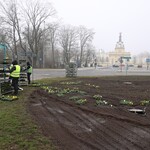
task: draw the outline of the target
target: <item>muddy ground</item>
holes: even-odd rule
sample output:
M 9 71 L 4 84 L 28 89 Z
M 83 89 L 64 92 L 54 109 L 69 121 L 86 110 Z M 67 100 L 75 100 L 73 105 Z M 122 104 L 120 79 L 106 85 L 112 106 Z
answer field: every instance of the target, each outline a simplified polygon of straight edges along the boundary
M 58 150 L 118 150 L 150 150 L 150 105 L 146 103 L 150 101 L 150 77 L 145 77 L 125 76 L 123 77 L 111 77 L 77 78 L 56 82 L 50 85 L 43 86 L 42 88 L 37 88 L 29 97 L 28 109 L 30 113 L 40 127 L 44 135 L 50 137 L 53 142 L 56 146 Z M 133 108 L 144 110 L 140 113 L 131 112 L 128 110 Z M 101 103 L 94 98 L 95 94 L 101 101 Z M 79 104 L 77 104 L 77 98 L 83 101 Z M 124 100 L 130 103 L 120 103 Z

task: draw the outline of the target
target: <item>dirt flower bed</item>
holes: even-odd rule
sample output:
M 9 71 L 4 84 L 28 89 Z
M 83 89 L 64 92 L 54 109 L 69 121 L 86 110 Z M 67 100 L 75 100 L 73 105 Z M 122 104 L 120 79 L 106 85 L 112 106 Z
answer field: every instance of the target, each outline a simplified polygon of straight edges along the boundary
M 28 107 L 29 111 L 40 127 L 44 135 L 51 137 L 52 141 L 57 147 L 57 149 L 64 150 L 105 150 L 103 149 L 111 150 L 122 149 L 137 150 L 150 149 L 150 81 L 150 77 L 138 76 L 118 76 L 114 77 L 75 78 L 44 85 L 40 85 L 29 97 L 29 103 Z

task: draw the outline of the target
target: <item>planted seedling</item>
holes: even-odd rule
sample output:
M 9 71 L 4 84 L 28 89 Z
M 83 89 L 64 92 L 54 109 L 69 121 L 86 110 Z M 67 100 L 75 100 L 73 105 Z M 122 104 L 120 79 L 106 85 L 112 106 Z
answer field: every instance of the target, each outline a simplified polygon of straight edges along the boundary
M 85 99 L 80 99 L 75 102 L 75 103 L 79 105 L 82 105 L 87 103 L 87 100 Z
M 95 88 L 99 88 L 99 86 L 93 85 L 92 86 L 89 82 L 89 84 L 84 84 L 87 86 L 94 87 Z
M 54 90 L 50 89 L 48 91 L 49 94 L 54 94 L 56 92 Z
M 83 95 L 87 93 L 84 91 L 79 91 L 78 93 L 82 94 Z
M 129 100 L 124 100 L 126 99 L 122 100 L 121 99 L 120 104 L 125 105 L 133 105 L 133 102 Z
M 96 105 L 107 105 L 109 103 L 107 101 L 103 100 L 102 99 L 102 95 L 96 94 L 98 95 L 94 95 L 93 98 L 96 99 Z
M 102 95 L 96 94 L 98 95 L 94 95 L 93 98 L 97 100 L 102 100 Z
M 144 101 L 140 101 L 140 105 L 145 106 L 145 105 L 149 105 L 150 104 L 150 100 L 142 100 Z
M 57 96 L 60 97 L 64 96 L 64 94 L 60 93 L 58 93 Z
M 80 81 L 76 82 L 62 82 L 59 84 L 68 85 L 73 85 L 80 84 L 82 82 Z
M 108 102 L 104 100 L 96 100 L 96 105 L 108 105 Z
M 73 96 L 69 98 L 69 100 L 76 101 L 80 99 L 80 97 L 78 96 Z
M 3 94 L 0 98 L 2 101 L 11 101 L 19 99 L 18 98 L 17 96 L 13 96 L 9 95 L 5 96 Z

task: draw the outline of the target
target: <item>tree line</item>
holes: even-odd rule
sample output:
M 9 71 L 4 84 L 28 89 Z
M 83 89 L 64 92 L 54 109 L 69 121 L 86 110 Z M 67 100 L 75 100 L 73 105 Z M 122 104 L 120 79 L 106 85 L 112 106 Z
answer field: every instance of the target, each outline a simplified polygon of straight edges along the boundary
M 72 61 L 76 63 L 80 68 L 82 65 L 86 66 L 90 63 L 95 59 L 95 48 L 92 42 L 94 38 L 94 33 L 93 29 L 89 29 L 82 25 L 77 26 L 62 24 L 58 17 L 56 16 L 57 12 L 51 3 L 35 0 L 25 1 L 25 2 L 14 0 L 6 0 L 0 3 L 0 43 L 4 43 L 7 47 L 7 51 L 9 56 L 13 59 L 19 59 L 20 56 L 26 57 L 32 63 L 34 67 L 38 67 L 59 68 L 64 66 Z

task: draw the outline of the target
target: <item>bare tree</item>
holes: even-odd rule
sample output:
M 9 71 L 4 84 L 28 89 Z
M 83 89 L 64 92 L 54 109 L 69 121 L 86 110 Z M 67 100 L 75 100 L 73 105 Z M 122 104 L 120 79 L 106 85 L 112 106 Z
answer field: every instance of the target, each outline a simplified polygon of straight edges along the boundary
M 52 5 L 48 3 L 44 3 L 40 1 L 36 0 L 31 0 L 26 3 L 24 1 L 19 5 L 16 0 L 5 0 L 4 2 L 0 2 L 1 7 L 0 11 L 1 11 L 0 17 L 4 24 L 3 29 L 6 28 L 5 33 L 9 38 L 5 38 L 5 39 L 9 46 L 13 51 L 13 55 L 17 56 L 19 50 L 23 50 L 25 52 L 31 52 L 32 56 L 28 56 L 33 60 L 34 67 L 38 66 L 42 61 L 44 67 L 44 55 L 46 52 L 46 43 L 48 39 L 50 44 L 50 49 L 52 52 L 52 67 L 56 66 L 55 65 L 55 57 L 56 59 L 55 51 L 57 48 L 57 54 L 60 54 L 58 46 L 56 49 L 57 37 L 58 24 L 50 24 L 46 28 L 45 24 L 48 24 L 50 17 L 54 17 L 56 12 Z M 84 52 L 88 43 L 92 42 L 93 37 L 94 33 L 93 31 L 82 26 L 79 27 L 79 28 L 67 25 L 62 27 L 59 31 L 59 43 L 63 51 L 63 58 L 65 64 L 69 63 L 71 59 L 75 61 L 79 59 L 80 65 L 82 64 Z M 39 64 L 39 59 L 41 61 Z
M 45 25 L 45 21 L 49 19 L 47 18 L 54 16 L 56 12 L 54 8 L 53 8 L 51 4 L 48 3 L 44 4 L 39 2 L 41 1 L 33 1 L 35 2 L 30 1 L 29 3 L 26 3 L 26 7 L 23 9 L 26 15 L 25 16 L 27 27 L 25 33 L 27 33 L 26 36 L 27 41 L 31 51 L 37 57 L 34 57 L 33 62 L 34 66 L 38 65 L 37 64 L 37 61 L 39 57 L 43 57 L 38 55 L 43 55 L 43 53 L 40 54 L 41 50 L 44 46 L 43 40 L 45 36 L 45 30 L 46 32 L 44 25 Z
M 79 29 L 79 40 L 80 54 L 79 62 L 79 66 L 81 66 L 83 60 L 83 56 L 86 45 L 90 42 L 92 42 L 94 34 L 93 30 L 91 29 L 87 29 L 86 27 L 82 26 L 80 26 Z
M 3 26 L 4 24 L 3 28 L 6 29 L 11 28 L 12 32 L 8 32 L 11 33 L 12 38 L 13 39 L 9 41 L 9 45 L 11 45 L 13 52 L 14 56 L 18 57 L 17 56 L 17 46 L 19 43 L 19 39 L 21 42 L 21 38 L 20 31 L 19 22 L 18 13 L 17 4 L 15 0 L 11 0 L 11 1 L 0 2 L 1 9 L 0 9 L 2 13 L 1 12 L 1 16 L 3 19 Z M 9 29 L 8 31 L 10 31 Z
M 48 28 L 47 33 L 47 41 L 49 44 L 50 45 L 49 50 L 50 52 L 48 53 L 53 55 L 50 55 L 52 56 L 48 55 L 49 61 L 50 59 L 52 60 L 50 64 L 51 67 L 54 68 L 56 67 L 56 57 L 58 53 L 57 48 L 58 39 L 58 35 L 59 23 L 53 22 L 55 23 L 48 24 L 48 26 L 47 30 Z
M 76 49 L 78 40 L 78 35 L 77 28 L 69 25 L 65 26 L 63 26 L 60 31 L 59 37 L 59 41 L 62 48 L 63 48 L 63 52 L 64 64 L 68 64 L 69 63 L 72 56 L 72 52 Z

